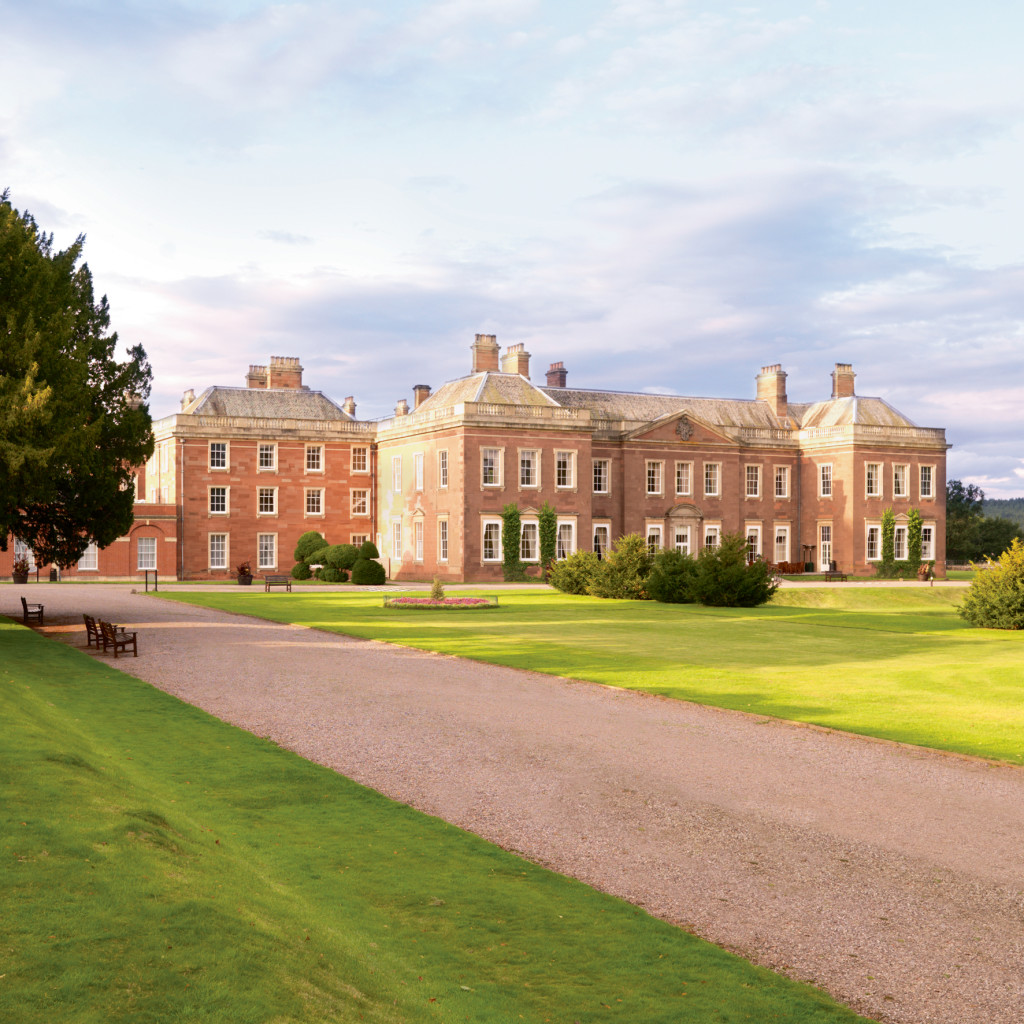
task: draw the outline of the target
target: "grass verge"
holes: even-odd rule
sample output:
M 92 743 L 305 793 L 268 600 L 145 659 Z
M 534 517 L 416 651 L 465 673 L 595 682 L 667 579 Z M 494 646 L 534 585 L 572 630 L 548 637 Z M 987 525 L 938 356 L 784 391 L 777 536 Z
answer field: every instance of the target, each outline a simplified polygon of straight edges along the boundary
M 791 1022 L 795 1024 L 851 1024 L 862 1019 L 815 990 L 768 973 L 613 898 L 523 861 L 445 823 L 425 816 L 208 715 L 80 653 L 0 618 L 0 795 L 0 885 L 0 1020 L 31 1024 L 214 1022 L 586 1022 Z
M 552 592 L 503 592 L 500 610 L 486 616 L 454 617 L 425 609 L 412 616 L 396 616 L 381 608 L 377 595 L 341 594 L 241 595 L 205 593 L 168 594 L 172 599 L 558 675 L 579 678 L 703 703 L 1020 764 L 1024 764 L 1024 634 L 972 629 L 954 614 L 960 588 L 853 588 L 843 587 L 781 591 L 769 605 L 758 609 L 721 609 L 575 597 Z

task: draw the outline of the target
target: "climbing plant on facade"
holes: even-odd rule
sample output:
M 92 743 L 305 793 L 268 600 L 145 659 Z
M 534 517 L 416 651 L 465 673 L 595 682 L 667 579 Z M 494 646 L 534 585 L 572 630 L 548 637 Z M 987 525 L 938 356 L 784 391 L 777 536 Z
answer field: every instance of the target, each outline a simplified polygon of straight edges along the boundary
M 502 534 L 503 572 L 504 580 L 508 582 L 526 579 L 525 566 L 520 557 L 521 525 L 521 516 L 517 505 L 510 503 L 504 506 L 502 513 Z

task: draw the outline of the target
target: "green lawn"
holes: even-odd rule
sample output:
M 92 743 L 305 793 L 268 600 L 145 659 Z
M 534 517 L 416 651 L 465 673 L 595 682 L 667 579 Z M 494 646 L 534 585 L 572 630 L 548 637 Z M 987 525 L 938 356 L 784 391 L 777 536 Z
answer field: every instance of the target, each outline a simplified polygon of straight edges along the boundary
M 173 599 L 559 675 L 596 681 L 698 702 L 1024 764 L 1024 634 L 971 629 L 954 614 L 961 588 L 861 588 L 843 587 L 783 591 L 765 608 L 735 610 L 573 597 L 553 592 L 502 592 L 500 609 L 473 615 L 424 610 L 413 613 L 381 608 L 380 594 L 168 593 Z
M 0 1020 L 22 1024 L 375 1022 L 602 1022 L 851 1024 L 862 1019 L 816 991 L 759 969 L 611 897 L 531 864 L 239 730 L 81 653 L 0 618 L 0 887 Z

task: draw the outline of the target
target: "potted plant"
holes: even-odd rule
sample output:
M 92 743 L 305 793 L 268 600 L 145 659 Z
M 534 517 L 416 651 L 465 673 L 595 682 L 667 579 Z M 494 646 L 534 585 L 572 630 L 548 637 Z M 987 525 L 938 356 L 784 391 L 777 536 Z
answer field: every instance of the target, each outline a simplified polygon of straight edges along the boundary
M 14 560 L 12 568 L 12 578 L 14 583 L 21 584 L 26 584 L 28 581 L 28 577 L 30 570 L 30 566 L 28 560 L 23 557 L 19 557 Z
M 247 559 L 238 565 L 236 571 L 237 583 L 240 585 L 251 585 L 253 578 L 251 564 Z

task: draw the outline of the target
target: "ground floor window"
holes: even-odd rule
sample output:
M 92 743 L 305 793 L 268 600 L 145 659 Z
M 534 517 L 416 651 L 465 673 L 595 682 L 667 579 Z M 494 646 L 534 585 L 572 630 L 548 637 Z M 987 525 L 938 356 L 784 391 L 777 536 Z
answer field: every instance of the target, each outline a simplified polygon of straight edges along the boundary
M 719 547 L 721 530 L 720 526 L 714 525 L 712 526 L 705 526 L 704 531 L 704 548 L 707 550 L 713 550 Z
M 533 562 L 539 560 L 539 541 L 538 524 L 534 522 L 523 522 L 522 525 L 520 557 L 522 561 Z
M 594 545 L 593 549 L 600 560 L 609 550 L 610 543 L 609 539 L 610 529 L 607 525 L 595 525 L 594 530 Z
M 934 551 L 934 527 L 930 525 L 923 525 L 921 532 L 921 557 L 923 561 L 929 561 L 934 560 L 935 556 Z
M 257 558 L 258 568 L 263 569 L 271 569 L 276 567 L 276 534 L 257 534 Z
M 895 527 L 894 538 L 894 558 L 898 561 L 906 560 L 908 556 L 907 533 L 907 527 L 899 525 Z
M 423 523 L 421 519 L 414 522 L 414 557 L 417 562 L 422 562 L 424 557 L 424 540 Z
M 655 554 L 662 548 L 662 526 L 658 525 L 648 525 L 646 538 L 648 550 L 651 555 Z
M 875 561 L 880 560 L 880 526 L 868 526 L 866 538 L 866 560 L 871 561 Z
M 502 556 L 501 551 L 501 521 L 488 521 L 483 524 L 483 544 L 482 549 L 484 561 L 500 561 Z
M 748 526 L 746 530 L 747 548 L 747 558 L 748 562 L 752 562 L 761 555 L 761 530 L 760 526 Z
M 221 533 L 209 534 L 209 567 L 212 569 L 226 569 L 228 565 L 227 556 L 227 534 Z
M 820 559 L 820 566 L 822 570 L 829 570 L 831 567 L 832 555 L 832 529 L 831 524 L 821 524 L 819 527 Z
M 573 553 L 575 548 L 574 535 L 574 524 L 563 522 L 558 524 L 556 540 L 556 558 L 560 560 L 568 557 Z
M 139 537 L 137 544 L 137 569 L 142 570 L 155 570 L 157 567 L 157 539 L 153 537 Z
M 774 559 L 776 563 L 789 562 L 789 529 L 785 526 L 778 526 L 775 531 L 774 554 Z
M 392 558 L 400 561 L 402 557 L 402 525 L 401 520 L 397 519 L 392 521 Z
M 14 542 L 14 557 L 15 561 L 22 559 L 28 562 L 30 571 L 37 569 L 33 552 L 26 542 L 16 538 Z
M 80 571 L 96 571 L 98 568 L 98 549 L 95 542 L 90 542 L 79 561 L 77 566 Z
M 448 521 L 444 519 L 438 521 L 438 561 L 448 562 Z

